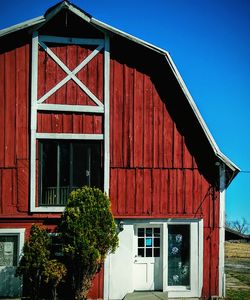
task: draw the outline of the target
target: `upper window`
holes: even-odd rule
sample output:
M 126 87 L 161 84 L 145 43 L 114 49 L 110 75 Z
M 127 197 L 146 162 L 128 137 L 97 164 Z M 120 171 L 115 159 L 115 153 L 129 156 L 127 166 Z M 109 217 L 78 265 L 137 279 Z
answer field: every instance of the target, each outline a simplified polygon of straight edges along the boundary
M 102 177 L 101 141 L 83 141 L 49 140 L 39 140 L 39 204 L 42 205 L 49 206 L 47 205 L 56 206 L 65 205 L 69 194 L 72 190 L 79 188 L 85 185 L 102 188 Z

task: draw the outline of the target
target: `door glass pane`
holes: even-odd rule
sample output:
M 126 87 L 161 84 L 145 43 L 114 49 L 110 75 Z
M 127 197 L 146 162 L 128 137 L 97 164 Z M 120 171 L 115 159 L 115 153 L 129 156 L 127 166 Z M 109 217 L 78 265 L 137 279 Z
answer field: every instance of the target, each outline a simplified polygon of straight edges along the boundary
M 137 229 L 138 241 L 138 245 L 137 243 L 138 249 L 138 253 L 137 251 L 138 256 L 145 257 L 143 256 L 150 257 L 160 257 L 160 228 L 155 228 L 148 227 L 144 228 L 139 228 Z
M 17 264 L 17 253 L 18 237 L 13 235 L 14 236 L 0 235 L 0 266 L 8 266 L 6 267 L 16 266 Z
M 189 286 L 190 284 L 190 225 L 168 225 L 168 286 Z

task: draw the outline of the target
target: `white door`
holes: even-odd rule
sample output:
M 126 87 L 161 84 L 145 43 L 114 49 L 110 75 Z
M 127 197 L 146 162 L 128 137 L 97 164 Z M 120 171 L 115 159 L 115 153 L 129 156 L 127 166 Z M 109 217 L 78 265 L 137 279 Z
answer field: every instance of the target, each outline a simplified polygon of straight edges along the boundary
M 0 236 L 0 297 L 16 297 L 20 295 L 20 291 L 21 283 L 20 278 L 15 277 L 15 273 L 18 260 L 18 235 L 9 235 L 5 234 Z
M 134 271 L 134 290 L 138 291 L 153 290 L 162 290 L 162 273 L 163 275 L 162 266 L 162 230 L 161 226 L 154 225 L 142 226 L 135 226 L 135 244 Z

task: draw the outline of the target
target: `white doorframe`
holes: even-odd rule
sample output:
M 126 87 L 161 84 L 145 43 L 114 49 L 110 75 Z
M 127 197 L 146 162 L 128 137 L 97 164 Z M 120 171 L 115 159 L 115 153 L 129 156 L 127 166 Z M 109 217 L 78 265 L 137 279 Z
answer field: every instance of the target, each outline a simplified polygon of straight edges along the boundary
M 171 298 L 181 297 L 188 298 L 201 297 L 203 282 L 203 219 L 129 219 L 124 221 L 124 230 L 119 235 L 120 242 L 117 251 L 109 257 L 107 261 L 109 272 L 105 272 L 105 276 L 104 280 L 105 284 L 109 286 L 109 294 L 103 299 L 122 299 L 128 293 L 132 293 L 134 290 L 133 274 L 134 254 L 136 250 L 137 244 L 134 228 L 141 226 L 160 226 L 162 229 L 162 253 L 162 276 L 163 280 L 162 287 L 162 292 L 168 292 L 168 297 Z M 175 287 L 168 287 L 168 225 L 190 225 L 190 245 L 196 244 L 196 249 L 191 258 L 193 267 L 190 275 L 194 277 L 191 281 L 191 288 L 177 286 Z M 123 282 L 122 287 L 119 287 L 119 282 Z M 191 247 L 191 254 L 193 249 Z
M 17 236 L 17 265 L 19 261 L 20 260 L 23 247 L 25 238 L 25 229 L 23 228 L 0 228 L 0 236 Z M 19 295 L 13 295 L 16 296 L 20 296 L 21 294 L 21 279 L 20 281 L 20 287 L 18 287 L 19 293 Z M 14 268 L 16 268 L 15 266 Z

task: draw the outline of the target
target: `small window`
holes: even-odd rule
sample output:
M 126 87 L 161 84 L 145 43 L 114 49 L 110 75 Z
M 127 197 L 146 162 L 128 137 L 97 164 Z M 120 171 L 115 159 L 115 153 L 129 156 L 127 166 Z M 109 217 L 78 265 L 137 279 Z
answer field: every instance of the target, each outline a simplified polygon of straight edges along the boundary
M 146 227 L 148 228 L 139 228 L 137 229 L 138 239 L 138 256 L 141 257 L 160 257 L 160 228 L 150 228 Z
M 18 236 L 16 235 L 0 235 L 0 266 L 10 267 L 15 266 L 17 265 L 17 261 L 18 241 Z
M 168 286 L 190 286 L 190 225 L 168 225 Z
M 54 140 L 41 140 L 39 143 L 39 204 L 42 206 L 56 206 L 65 205 L 69 194 L 73 190 L 81 187 L 85 185 L 102 188 L 102 174 L 101 141 L 76 141 Z

